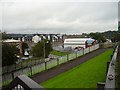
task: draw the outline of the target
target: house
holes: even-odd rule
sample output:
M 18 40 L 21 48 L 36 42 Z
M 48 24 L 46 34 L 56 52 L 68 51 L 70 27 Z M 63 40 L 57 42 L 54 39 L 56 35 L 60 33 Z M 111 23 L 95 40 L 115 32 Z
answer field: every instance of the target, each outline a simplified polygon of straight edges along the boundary
M 70 48 L 75 49 L 77 47 L 85 48 L 93 45 L 95 41 L 94 39 L 88 38 L 68 38 L 70 39 L 65 39 L 64 42 L 64 48 L 72 47 Z
M 39 43 L 37 42 L 41 41 L 41 37 L 37 35 L 36 35 L 32 37 L 32 41 L 35 43 Z
M 58 36 L 54 35 L 53 34 L 52 39 L 53 42 L 58 41 Z
M 24 35 L 26 36 L 22 37 L 22 41 L 27 42 L 32 42 L 32 39 L 33 35 Z

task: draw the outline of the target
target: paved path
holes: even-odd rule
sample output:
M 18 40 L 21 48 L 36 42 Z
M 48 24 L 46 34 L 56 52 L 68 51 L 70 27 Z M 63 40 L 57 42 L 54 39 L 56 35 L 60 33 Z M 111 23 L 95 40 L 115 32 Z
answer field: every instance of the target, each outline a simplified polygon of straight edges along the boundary
M 110 63 L 109 65 L 108 74 L 107 72 L 106 82 L 105 86 L 106 90 L 111 90 L 109 89 L 114 90 L 115 90 L 115 64 L 117 59 L 118 51 L 118 47 L 117 47 L 114 53 Z
M 57 75 L 71 69 L 71 68 L 75 68 L 74 67 L 79 65 L 84 62 L 88 61 L 89 59 L 93 58 L 102 53 L 106 51 L 107 50 L 109 49 L 99 49 L 97 50 L 85 55 L 73 60 L 66 63 L 60 65 L 54 68 L 41 72 L 33 76 L 32 79 L 38 83 L 44 82 L 45 81 L 56 76 Z

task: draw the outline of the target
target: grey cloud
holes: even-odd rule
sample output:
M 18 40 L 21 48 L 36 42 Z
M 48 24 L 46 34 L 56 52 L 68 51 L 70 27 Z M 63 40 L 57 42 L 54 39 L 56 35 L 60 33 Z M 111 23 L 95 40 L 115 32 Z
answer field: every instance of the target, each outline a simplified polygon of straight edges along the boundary
M 72 32 L 77 33 L 87 32 L 96 31 L 104 31 L 110 29 L 117 29 L 117 24 L 116 26 L 117 18 L 117 3 L 109 2 L 104 2 L 100 3 L 96 2 L 87 3 L 77 2 L 69 2 L 55 3 L 57 2 L 49 3 L 27 3 L 21 2 L 23 3 L 16 3 L 10 7 L 9 8 L 5 8 L 4 19 L 3 25 L 5 30 L 8 32 L 27 33 L 27 32 L 31 33 L 38 32 L 43 32 L 48 33 L 46 32 L 52 33 L 56 32 L 61 33 L 68 33 Z

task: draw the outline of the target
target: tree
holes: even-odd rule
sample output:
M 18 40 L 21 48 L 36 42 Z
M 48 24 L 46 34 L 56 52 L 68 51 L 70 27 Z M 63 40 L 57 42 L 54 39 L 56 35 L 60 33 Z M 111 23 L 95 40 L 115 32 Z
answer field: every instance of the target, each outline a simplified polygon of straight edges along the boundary
M 49 57 L 48 56 L 52 50 L 52 45 L 50 41 L 48 40 L 44 40 L 43 43 L 44 41 L 45 49 L 45 57 Z
M 120 33 L 117 31 L 105 31 L 107 32 L 103 32 L 102 35 L 106 37 L 107 39 L 111 39 L 112 42 L 116 42 L 120 41 Z
M 9 39 L 10 37 L 5 33 L 7 32 L 2 32 L 2 40 Z
M 94 39 L 98 40 L 98 42 L 106 42 L 106 38 L 100 33 L 90 33 L 89 35 Z
M 35 56 L 35 57 L 44 57 L 44 54 L 45 54 L 45 57 L 48 57 L 49 54 L 52 51 L 52 45 L 51 45 L 51 42 L 49 40 L 44 40 L 44 41 L 39 42 L 34 46 L 32 50 L 33 56 Z M 45 49 L 45 50 L 44 50 Z M 44 52 L 45 51 L 45 52 Z
M 3 43 L 2 46 L 2 66 L 8 66 L 14 64 L 17 60 L 16 54 L 18 53 L 18 50 L 15 45 L 11 45 Z

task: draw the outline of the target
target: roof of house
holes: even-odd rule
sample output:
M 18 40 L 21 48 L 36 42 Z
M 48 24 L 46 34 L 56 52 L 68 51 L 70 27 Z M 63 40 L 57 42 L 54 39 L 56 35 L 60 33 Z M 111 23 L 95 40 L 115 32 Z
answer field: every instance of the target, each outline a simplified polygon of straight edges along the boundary
M 17 42 L 15 43 L 20 42 L 22 41 L 18 40 L 12 39 L 9 39 L 2 41 L 5 42 L 11 43 L 14 42 L 12 43 Z

